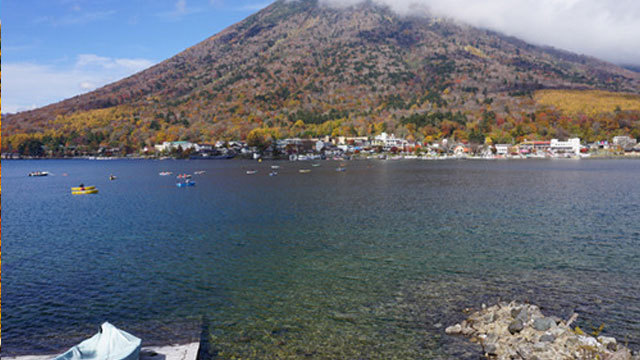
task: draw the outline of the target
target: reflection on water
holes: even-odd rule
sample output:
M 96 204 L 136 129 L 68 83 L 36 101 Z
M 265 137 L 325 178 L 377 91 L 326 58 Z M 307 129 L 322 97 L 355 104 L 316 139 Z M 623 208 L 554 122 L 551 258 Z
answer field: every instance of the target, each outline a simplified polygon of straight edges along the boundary
M 300 163 L 280 163 L 279 177 L 268 177 L 270 165 L 236 161 L 10 161 L 5 164 L 3 295 L 5 354 L 56 352 L 94 332 L 101 321 L 110 321 L 152 343 L 193 340 L 204 314 L 210 321 L 212 352 L 220 358 L 475 358 L 478 350 L 461 339 L 444 335 L 443 328 L 463 318 L 462 309 L 503 300 L 527 300 L 539 304 L 545 312 L 567 318 L 573 311 L 580 313 L 579 325 L 586 330 L 605 321 L 605 333 L 628 341 L 632 348 L 640 348 L 640 222 L 639 161 L 586 161 L 432 162 L 408 161 L 393 162 L 367 161 L 348 162 L 346 172 L 335 172 L 336 162 L 325 162 L 309 174 L 299 174 Z M 157 176 L 159 171 L 192 172 L 202 169 L 208 172 L 194 177 L 196 188 L 176 189 L 173 178 Z M 71 197 L 68 188 L 81 182 L 99 187 L 99 196 Z M 48 178 L 27 178 L 27 172 L 46 169 L 55 175 Z M 245 176 L 248 168 L 259 169 L 258 175 Z M 109 182 L 111 172 L 119 178 Z

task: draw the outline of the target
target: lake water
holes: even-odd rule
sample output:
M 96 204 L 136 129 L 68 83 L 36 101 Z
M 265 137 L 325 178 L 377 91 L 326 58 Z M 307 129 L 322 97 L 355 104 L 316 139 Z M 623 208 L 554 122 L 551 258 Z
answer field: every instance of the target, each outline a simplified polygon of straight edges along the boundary
M 45 160 L 41 161 L 5 161 L 3 165 L 2 331 L 3 355 L 56 353 L 94 333 L 101 322 L 108 321 L 143 338 L 145 345 L 193 340 L 206 317 L 212 354 L 220 358 L 334 358 L 339 359 L 478 358 L 478 348 L 463 339 L 444 335 L 444 327 L 464 319 L 463 309 L 513 299 L 537 303 L 546 313 L 567 318 L 575 311 L 580 314 L 578 325 L 587 330 L 605 323 L 604 332 L 640 350 L 640 161 L 624 160 L 460 161 L 348 161 L 346 173 L 335 172 L 338 162 L 324 161 L 317 169 L 304 162 L 281 162 L 280 176 L 268 177 L 270 163 L 235 161 L 126 161 Z M 204 175 L 194 175 L 197 187 L 178 189 L 174 177 L 157 176 L 162 170 L 176 173 L 206 170 Z M 72 196 L 68 188 L 82 183 L 99 187 L 99 195 Z M 53 176 L 38 178 L 26 177 L 33 170 L 50 171 Z M 252 167 L 260 171 L 252 177 L 244 174 Z M 312 168 L 309 174 L 297 173 L 300 168 Z M 110 173 L 119 177 L 109 182 Z

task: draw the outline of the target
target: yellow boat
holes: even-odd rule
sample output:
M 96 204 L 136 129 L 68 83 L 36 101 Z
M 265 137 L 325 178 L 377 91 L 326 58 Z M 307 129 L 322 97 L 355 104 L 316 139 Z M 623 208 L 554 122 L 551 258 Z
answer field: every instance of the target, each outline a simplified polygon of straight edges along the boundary
M 71 191 L 83 191 L 96 189 L 96 187 L 94 186 L 87 186 L 83 187 L 73 187 L 72 186 Z
M 76 191 L 72 191 L 72 195 L 83 195 L 92 194 L 96 194 L 98 193 L 98 189 L 93 189 L 89 190 L 83 190 L 85 191 L 80 190 Z
M 98 188 L 97 190 L 95 186 L 87 186 L 83 188 L 81 187 L 72 187 L 71 189 L 72 195 L 78 195 L 97 194 L 98 192 Z

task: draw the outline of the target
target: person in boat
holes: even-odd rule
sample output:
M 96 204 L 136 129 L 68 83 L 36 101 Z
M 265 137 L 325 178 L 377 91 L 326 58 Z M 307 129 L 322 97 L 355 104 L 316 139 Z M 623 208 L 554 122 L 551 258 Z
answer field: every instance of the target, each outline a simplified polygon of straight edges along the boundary
M 85 189 L 85 188 L 83 183 L 82 182 L 79 186 L 81 191 L 84 191 Z

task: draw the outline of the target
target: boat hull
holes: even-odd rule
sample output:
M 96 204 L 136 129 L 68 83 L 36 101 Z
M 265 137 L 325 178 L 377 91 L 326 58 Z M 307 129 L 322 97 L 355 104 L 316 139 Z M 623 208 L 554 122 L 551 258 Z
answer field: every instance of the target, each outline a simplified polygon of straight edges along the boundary
M 72 191 L 72 195 L 82 195 L 97 194 L 98 192 L 98 190 L 96 189 L 91 189 L 89 190 L 82 190 Z
M 53 360 L 138 360 L 141 346 L 141 339 L 119 329 L 108 323 L 104 323 L 99 333 L 73 347 L 66 352 L 54 358 Z
M 72 186 L 71 191 L 82 191 L 93 190 L 97 188 L 94 186 L 85 186 L 84 188 L 78 187 L 73 187 Z

